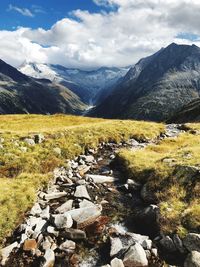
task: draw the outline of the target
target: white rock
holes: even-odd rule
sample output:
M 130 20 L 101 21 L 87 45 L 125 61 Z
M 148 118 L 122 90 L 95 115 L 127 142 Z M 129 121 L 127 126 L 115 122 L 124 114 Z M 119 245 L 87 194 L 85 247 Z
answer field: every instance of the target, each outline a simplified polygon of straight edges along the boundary
M 71 210 L 72 209 L 73 201 L 74 200 L 70 200 L 66 201 L 66 202 L 56 209 L 56 212 L 60 213 L 64 213 Z
M 77 198 L 85 198 L 90 200 L 91 199 L 88 193 L 85 185 L 80 185 L 78 186 L 77 186 L 74 196 Z
M 121 242 L 120 238 L 117 237 L 115 238 L 110 237 L 111 247 L 110 256 L 112 257 L 116 255 L 117 255 L 117 253 L 121 251 L 123 248 L 122 242 Z
M 135 243 L 135 245 L 131 246 L 125 254 L 123 261 L 125 267 L 144 267 L 148 266 L 148 262 L 145 251 L 139 243 Z
M 72 251 L 74 251 L 76 247 L 76 243 L 75 242 L 70 240 L 66 240 L 65 242 L 61 244 L 59 248 L 61 248 L 59 249 L 67 252 Z
M 90 201 L 89 201 L 85 199 L 79 203 L 79 207 L 82 208 L 95 207 L 96 205 Z
M 2 259 L 1 263 L 3 267 L 5 265 L 7 260 L 8 260 L 9 256 L 13 250 L 13 249 L 18 247 L 19 243 L 18 245 L 18 242 L 14 242 L 14 243 L 0 250 L 0 254 L 2 258 Z
M 67 193 L 65 192 L 53 192 L 55 193 L 44 194 L 44 196 L 45 200 L 49 200 L 47 201 L 60 198 L 67 196 Z
M 45 230 L 47 224 L 46 220 L 40 219 L 36 226 L 36 227 L 32 236 L 33 239 L 36 239 L 39 235 L 41 233 Z
M 46 219 L 48 220 L 50 217 L 50 206 L 49 205 L 44 209 L 43 209 L 40 215 L 41 218 Z
M 46 261 L 44 265 L 42 266 L 45 267 L 53 267 L 55 263 L 55 255 L 53 250 L 51 249 L 47 249 L 45 253 L 44 258 Z
M 52 216 L 54 225 L 55 225 L 57 229 L 71 228 L 73 224 L 73 220 L 71 214 L 67 212 L 63 214 L 53 215 Z
M 184 263 L 184 267 L 200 267 L 200 252 L 196 251 L 192 251 L 187 257 Z
M 124 267 L 123 261 L 121 259 L 115 258 L 111 261 L 111 267 Z
M 158 252 L 157 248 L 152 248 L 151 252 L 152 252 L 153 255 L 157 257 L 158 256 Z
M 144 249 L 151 250 L 152 246 L 152 241 L 150 239 L 146 239 L 148 240 L 144 240 L 142 243 L 142 246 Z
M 50 234 L 52 234 L 57 237 L 59 236 L 59 232 L 55 230 L 55 228 L 51 226 L 48 226 L 47 228 L 47 232 Z
M 66 213 L 64 214 L 69 214 L 71 215 L 73 220 L 76 221 L 77 225 L 78 228 L 82 228 L 88 225 L 93 223 L 101 214 L 102 207 L 100 205 L 96 206 L 87 208 L 82 208 L 76 209 L 69 211 Z
M 118 179 L 114 177 L 108 176 L 99 175 L 95 175 L 87 174 L 86 177 L 87 180 L 93 179 L 91 180 L 95 183 L 97 183 L 101 184 L 106 183 L 112 183 L 117 181 Z

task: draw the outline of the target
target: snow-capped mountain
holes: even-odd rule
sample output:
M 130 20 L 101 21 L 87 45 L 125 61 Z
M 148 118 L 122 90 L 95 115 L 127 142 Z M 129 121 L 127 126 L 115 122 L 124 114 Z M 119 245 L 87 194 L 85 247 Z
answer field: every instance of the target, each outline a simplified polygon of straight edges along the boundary
M 129 67 L 119 68 L 114 67 L 112 68 L 103 67 L 96 70 L 89 71 L 85 70 L 67 68 L 63 66 L 59 65 L 52 65 L 37 63 L 25 63 L 18 69 L 23 73 L 29 76 L 36 78 L 43 79 L 45 78 L 57 83 L 60 83 L 66 86 L 78 95 L 83 100 L 88 103 L 93 103 L 96 95 L 102 90 L 109 88 L 116 84 L 119 79 L 125 76 L 129 69 Z

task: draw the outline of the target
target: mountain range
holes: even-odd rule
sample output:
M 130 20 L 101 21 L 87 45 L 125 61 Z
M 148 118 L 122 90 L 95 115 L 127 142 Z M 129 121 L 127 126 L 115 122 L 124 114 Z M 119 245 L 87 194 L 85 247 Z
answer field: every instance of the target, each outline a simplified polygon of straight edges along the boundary
M 9 113 L 34 113 L 51 114 L 55 113 L 86 114 L 90 116 L 109 118 L 133 119 L 155 121 L 181 121 L 179 122 L 200 120 L 200 100 L 199 96 L 200 92 L 200 48 L 194 45 L 178 45 L 173 43 L 165 48 L 160 49 L 157 53 L 142 59 L 132 67 L 116 68 L 103 67 L 95 70 L 84 70 L 68 68 L 59 65 L 55 65 L 38 63 L 25 63 L 17 70 L 0 59 L 0 113 L 4 114 Z M 89 105 L 93 105 L 95 107 L 87 112 Z
M 36 63 L 24 63 L 19 67 L 19 71 L 23 73 L 28 76 L 36 78 L 48 79 L 56 83 L 61 84 L 67 87 L 72 91 L 79 96 L 82 101 L 88 104 L 93 105 L 97 102 L 101 92 L 101 90 L 109 91 L 109 88 L 113 87 L 119 79 L 125 75 L 128 71 L 130 67 L 118 68 L 112 68 L 102 67 L 96 70 L 89 70 L 91 71 L 77 69 L 67 68 L 63 66 L 59 65 L 46 64 Z
M 0 60 L 0 114 L 25 113 L 48 114 L 59 113 L 80 114 L 87 106 L 81 101 L 79 97 L 63 85 L 53 83 L 48 80 L 42 79 L 35 79 L 27 76 L 23 74 L 16 69 L 4 62 L 5 61 Z
M 172 44 L 149 57 L 142 59 L 133 67 L 129 71 L 121 82 L 103 102 L 92 110 L 91 115 L 94 116 L 109 118 L 123 118 L 158 121 L 164 121 L 173 116 L 173 114 L 181 109 L 181 108 L 199 97 L 200 87 L 200 48 L 194 45 L 190 46 L 186 45 L 178 45 L 172 42 Z

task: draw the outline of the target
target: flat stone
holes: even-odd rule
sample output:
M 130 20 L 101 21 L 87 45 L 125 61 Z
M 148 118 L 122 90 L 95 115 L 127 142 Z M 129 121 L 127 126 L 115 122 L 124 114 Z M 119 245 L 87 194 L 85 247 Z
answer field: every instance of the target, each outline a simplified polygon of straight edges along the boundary
M 193 233 L 189 233 L 183 240 L 183 242 L 184 246 L 188 249 L 187 250 L 191 252 L 192 251 L 196 251 L 200 252 L 200 234 Z
M 86 177 L 87 180 L 92 180 L 93 182 L 98 184 L 99 182 L 99 184 L 108 183 L 112 183 L 118 181 L 118 179 L 114 177 L 101 175 L 97 175 L 87 174 Z
M 3 267 L 6 263 L 10 255 L 14 248 L 17 248 L 19 244 L 17 243 L 19 242 L 14 242 L 14 243 L 0 250 L 0 255 L 2 258 L 1 263 Z
M 146 267 L 148 266 L 148 262 L 145 251 L 139 243 L 134 244 L 136 245 L 131 246 L 125 254 L 123 261 L 125 267 Z
M 102 207 L 100 206 L 93 206 L 95 207 L 82 208 L 76 209 L 69 211 L 66 213 L 64 214 L 70 214 L 73 220 L 77 223 L 77 227 L 79 228 L 83 228 L 93 223 L 101 214 Z
M 70 240 L 67 240 L 59 246 L 59 249 L 67 252 L 74 251 L 76 247 L 76 243 L 75 242 Z
M 123 261 L 121 259 L 115 258 L 111 261 L 111 267 L 124 267 Z
M 44 194 L 44 199 L 48 201 L 50 200 L 57 199 L 67 196 L 67 193 L 65 192 L 53 192 L 55 193 Z
M 187 257 L 184 263 L 184 267 L 200 267 L 200 252 L 196 251 L 192 251 Z
M 83 198 L 91 200 L 89 199 L 91 199 L 88 193 L 85 185 L 81 185 L 77 186 L 74 196 L 77 198 Z
M 55 230 L 55 228 L 51 226 L 48 226 L 47 228 L 47 232 L 50 234 L 52 234 L 57 237 L 59 236 L 59 232 Z
M 37 243 L 35 239 L 29 239 L 25 240 L 23 247 L 23 250 L 26 251 L 32 251 L 36 249 L 37 247 Z
M 65 229 L 64 233 L 63 231 L 61 235 L 66 238 L 68 239 L 75 240 L 85 240 L 86 238 L 86 233 L 83 231 L 78 229 L 74 229 L 73 228 L 69 229 Z
M 57 212 L 61 214 L 66 212 L 72 210 L 73 200 L 69 200 L 67 201 L 59 207 L 56 209 L 56 213 Z
M 30 214 L 34 216 L 39 216 L 41 214 L 42 210 L 39 204 L 40 203 L 35 203 L 35 204 L 32 208 Z
M 40 219 L 35 228 L 34 232 L 32 236 L 33 239 L 36 239 L 39 235 L 41 233 L 45 231 L 47 226 L 47 221 L 40 218 Z
M 52 218 L 53 222 L 57 229 L 71 228 L 73 224 L 73 220 L 71 214 L 67 212 L 63 214 L 53 215 L 52 214 Z
M 44 209 L 43 209 L 40 215 L 41 218 L 46 219 L 48 220 L 50 217 L 50 206 L 49 205 Z
M 115 238 L 110 237 L 111 248 L 110 252 L 110 256 L 112 257 L 118 254 L 123 248 L 122 242 L 121 242 L 120 238 L 117 237 Z
M 89 201 L 85 199 L 79 203 L 79 207 L 82 208 L 95 207 L 96 207 L 96 205 L 90 201 Z
M 44 256 L 45 262 L 46 263 L 42 266 L 45 267 L 54 267 L 55 261 L 55 255 L 53 250 L 51 249 L 47 249 Z

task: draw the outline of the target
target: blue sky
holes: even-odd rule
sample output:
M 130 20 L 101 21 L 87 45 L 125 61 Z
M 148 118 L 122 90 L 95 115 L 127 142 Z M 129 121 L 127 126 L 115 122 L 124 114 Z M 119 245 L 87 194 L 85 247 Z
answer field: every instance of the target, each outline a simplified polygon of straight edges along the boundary
M 152 54 L 173 42 L 190 45 L 194 43 L 200 47 L 200 0 L 107 0 L 0 0 L 0 58 L 12 65 L 18 67 L 25 62 L 32 62 L 63 65 L 67 67 L 88 69 L 92 69 L 104 66 L 129 66 L 134 64 L 141 58 Z
M 41 28 L 47 29 L 51 27 L 55 23 L 59 20 L 65 17 L 70 17 L 70 11 L 79 9 L 83 10 L 87 10 L 91 12 L 99 12 L 102 8 L 94 3 L 92 0 L 33 0 L 35 1 L 27 0 L 2 0 L 0 3 L 0 30 L 12 30 L 19 26 L 34 28 L 43 27 Z M 26 15 L 23 15 L 18 11 L 14 8 L 18 8 L 23 10 L 26 9 L 30 11 L 30 14 Z

